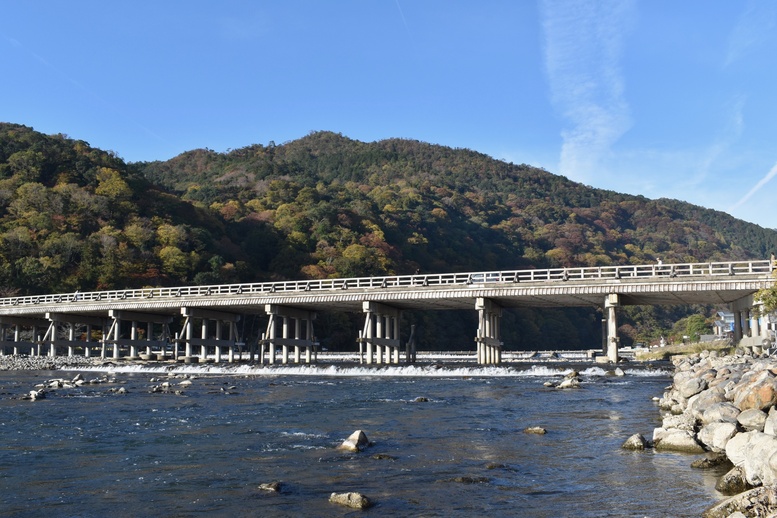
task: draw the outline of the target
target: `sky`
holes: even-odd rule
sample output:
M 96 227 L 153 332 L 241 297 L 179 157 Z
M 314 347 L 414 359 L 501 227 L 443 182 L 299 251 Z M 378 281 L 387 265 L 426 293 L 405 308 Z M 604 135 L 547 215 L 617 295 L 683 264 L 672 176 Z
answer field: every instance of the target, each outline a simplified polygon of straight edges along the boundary
M 478 151 L 507 162 L 537 166 L 589 186 L 653 198 L 672 198 L 719 210 L 767 228 L 777 228 L 777 1 L 719 0 L 285 0 L 187 0 L 108 2 L 101 0 L 0 0 L 0 121 L 23 124 L 46 134 L 63 134 L 117 154 L 128 162 L 166 160 L 191 149 L 206 148 L 221 152 L 254 144 L 283 143 L 323 129 L 365 142 L 398 137 Z

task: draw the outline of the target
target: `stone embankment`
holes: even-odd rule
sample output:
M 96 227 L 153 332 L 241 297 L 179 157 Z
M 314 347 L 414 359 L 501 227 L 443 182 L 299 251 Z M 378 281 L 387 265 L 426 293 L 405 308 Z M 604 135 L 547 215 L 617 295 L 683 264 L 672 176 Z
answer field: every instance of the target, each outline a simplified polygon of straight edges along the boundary
M 660 400 L 660 406 L 664 413 L 662 426 L 653 431 L 653 444 L 656 450 L 706 454 L 707 458 L 694 464 L 701 467 L 718 463 L 731 463 L 732 469 L 720 479 L 716 489 L 725 495 L 735 495 L 710 508 L 703 516 L 710 518 L 729 516 L 777 516 L 777 393 L 777 359 L 768 357 L 756 357 L 740 354 L 723 356 L 714 351 L 674 359 L 675 371 L 673 382 Z

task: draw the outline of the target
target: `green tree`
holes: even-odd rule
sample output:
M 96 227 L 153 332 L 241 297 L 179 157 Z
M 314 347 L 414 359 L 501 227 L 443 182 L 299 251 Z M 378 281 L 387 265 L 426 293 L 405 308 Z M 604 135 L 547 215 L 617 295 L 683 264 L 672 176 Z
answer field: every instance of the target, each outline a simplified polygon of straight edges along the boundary
M 766 313 L 777 311 L 777 269 L 772 272 L 772 276 L 775 277 L 775 282 L 771 287 L 763 289 L 757 292 L 755 296 L 755 299 L 763 303 L 763 311 Z

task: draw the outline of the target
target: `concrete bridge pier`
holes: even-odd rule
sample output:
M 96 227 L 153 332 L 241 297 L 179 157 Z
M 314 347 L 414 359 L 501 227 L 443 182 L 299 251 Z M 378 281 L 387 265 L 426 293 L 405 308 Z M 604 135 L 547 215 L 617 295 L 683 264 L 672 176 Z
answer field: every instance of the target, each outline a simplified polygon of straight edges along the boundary
M 104 358 L 106 353 L 106 345 L 111 344 L 113 348 L 113 357 L 117 360 L 120 356 L 120 351 L 123 347 L 128 353 L 128 359 L 140 358 L 139 351 L 144 350 L 150 359 L 154 348 L 160 351 L 160 356 L 164 358 L 165 348 L 169 342 L 170 336 L 169 324 L 173 321 L 173 317 L 164 315 L 125 310 L 109 310 L 109 316 L 112 320 L 110 326 L 103 325 L 102 357 Z M 161 324 L 161 335 L 157 341 L 153 335 L 154 324 Z M 122 328 L 126 334 L 127 321 L 129 325 L 129 338 L 122 338 Z M 141 331 L 145 323 L 145 336 L 141 337 Z
M 268 364 L 274 364 L 277 358 L 277 346 L 281 347 L 281 361 L 284 365 L 289 363 L 290 347 L 293 347 L 293 361 L 298 364 L 302 361 L 301 352 L 305 350 L 305 362 L 310 363 L 317 360 L 316 356 L 313 323 L 316 317 L 315 312 L 273 304 L 265 305 L 265 311 L 269 317 L 268 325 L 261 341 L 260 350 L 260 363 L 264 364 L 265 347 L 269 348 Z
M 39 330 L 49 326 L 49 321 L 37 318 L 14 316 L 0 316 L 0 351 L 12 352 L 12 354 L 21 354 L 19 352 L 29 350 L 30 356 L 40 355 Z M 29 341 L 23 339 L 26 334 L 25 329 L 30 329 Z
M 42 341 L 49 343 L 49 355 L 53 357 L 57 356 L 58 352 L 58 348 L 66 348 L 68 357 L 75 356 L 77 347 L 82 347 L 85 356 L 89 356 L 89 346 L 91 326 L 95 325 L 104 326 L 104 319 L 99 317 L 81 315 L 66 313 L 59 313 L 49 312 L 45 314 L 48 324 L 48 329 Z M 83 341 L 76 336 L 77 332 L 77 326 L 86 326 L 87 332 Z M 60 330 L 61 326 L 66 326 L 65 334 L 66 338 L 60 338 Z
M 764 341 L 771 338 L 770 327 L 768 316 L 762 314 L 760 310 L 761 305 L 759 301 L 755 300 L 753 295 L 749 295 L 730 304 L 729 309 L 734 313 L 734 340 L 738 345 L 751 350 L 758 355 L 763 352 Z
M 222 347 L 234 348 L 238 334 L 236 324 L 240 318 L 238 314 L 199 308 L 183 307 L 180 313 L 185 317 L 184 326 L 186 357 L 191 359 L 194 347 L 200 346 L 199 362 L 205 362 L 208 358 L 208 353 L 211 347 L 214 351 L 214 357 L 216 361 L 221 361 Z M 200 339 L 194 339 L 194 328 L 195 320 L 200 320 Z M 224 323 L 229 331 L 229 338 L 224 340 L 223 335 Z M 216 321 L 215 334 L 211 333 L 210 321 Z
M 501 340 L 501 332 L 500 328 L 502 313 L 502 308 L 492 300 L 484 298 L 477 298 L 475 308 L 478 312 L 478 317 L 479 324 L 475 340 L 477 344 L 477 362 L 482 365 L 489 364 L 497 365 L 501 363 L 503 342 Z
M 617 335 L 617 317 L 616 308 L 620 306 L 619 294 L 608 294 L 604 303 L 607 325 L 607 357 L 609 362 L 617 363 L 618 357 L 619 339 Z
M 365 300 L 362 305 L 365 316 L 365 322 L 363 330 L 359 333 L 360 363 L 364 357 L 364 349 L 366 345 L 366 364 L 374 363 L 399 364 L 400 339 L 400 324 L 401 310 L 384 304 Z

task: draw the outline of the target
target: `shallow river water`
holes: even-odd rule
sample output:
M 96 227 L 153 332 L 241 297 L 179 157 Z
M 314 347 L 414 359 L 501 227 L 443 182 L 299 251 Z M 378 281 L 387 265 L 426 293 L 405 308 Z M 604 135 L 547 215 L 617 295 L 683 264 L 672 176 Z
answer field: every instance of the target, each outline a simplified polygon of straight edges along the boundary
M 366 368 L 357 366 L 244 368 L 225 371 L 210 367 L 178 369 L 179 377 L 169 378 L 165 369 L 139 371 L 135 366 L 107 371 L 49 371 L 0 372 L 0 515 L 78 517 L 131 516 L 400 516 L 665 517 L 696 516 L 721 497 L 714 489 L 715 475 L 689 468 L 694 457 L 680 454 L 624 451 L 619 447 L 628 436 L 639 432 L 649 438 L 661 419 L 653 396 L 660 396 L 671 379 L 668 369 L 626 368 L 626 375 L 618 378 L 593 365 L 574 365 L 582 373 L 583 387 L 576 390 L 555 390 L 542 385 L 547 380 L 559 382 L 569 365 L 516 365 L 488 369 L 463 365 Z M 41 401 L 20 400 L 35 384 L 53 378 L 71 378 L 79 372 L 88 380 L 108 375 L 110 382 L 52 391 Z M 328 503 L 331 492 L 359 491 L 376 504 L 364 513 Z M 345 453 L 335 448 L 355 430 L 363 430 L 374 445 L 359 454 Z M 167 379 L 180 393 L 151 393 L 149 389 Z M 281 481 L 281 493 L 261 491 L 259 483 Z M 545 436 L 523 433 L 530 426 L 545 427 Z

